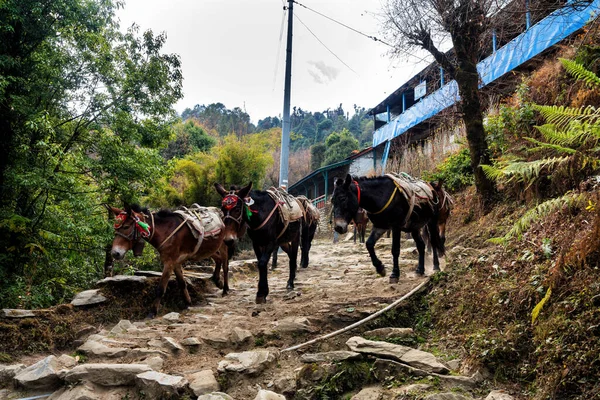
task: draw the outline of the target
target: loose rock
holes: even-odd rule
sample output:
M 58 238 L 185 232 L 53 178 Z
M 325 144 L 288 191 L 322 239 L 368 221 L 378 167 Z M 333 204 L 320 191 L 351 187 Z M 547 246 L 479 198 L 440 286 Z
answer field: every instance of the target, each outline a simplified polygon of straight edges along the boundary
M 190 387 L 195 395 L 198 396 L 214 392 L 218 392 L 220 390 L 220 386 L 215 377 L 212 370 L 202 370 L 204 371 L 197 372 L 188 376 L 187 377 L 190 383 Z
M 137 328 L 128 320 L 120 320 L 118 324 L 113 327 L 110 332 L 114 335 L 119 334 L 126 333 L 131 330 L 137 330 Z
M 484 399 L 487 400 L 513 400 L 513 397 L 505 392 L 500 390 L 495 390 L 491 392 L 490 392 L 486 398 Z
M 183 339 L 181 342 L 182 345 L 192 347 L 196 347 L 201 345 L 202 343 L 200 340 L 195 337 L 190 337 Z
M 372 341 L 359 337 L 352 337 L 346 343 L 350 349 L 357 352 L 364 353 L 386 358 L 390 358 L 430 372 L 445 374 L 449 372 L 448 368 L 436 360 L 435 356 L 430 353 L 425 352 L 408 347 L 385 342 Z
M 357 360 L 362 358 L 361 354 L 356 352 L 346 351 L 340 350 L 342 351 L 335 351 L 319 353 L 310 353 L 304 354 L 300 357 L 300 361 L 307 363 L 336 362 L 348 360 Z
M 72 383 L 84 380 L 104 386 L 130 386 L 135 384 L 136 375 L 152 370 L 148 365 L 140 364 L 84 364 L 77 366 L 65 374 L 65 381 Z
M 79 293 L 75 296 L 71 302 L 72 305 L 77 307 L 98 304 L 102 303 L 107 301 L 107 298 L 100 293 L 100 289 L 90 289 L 92 290 L 87 290 Z
M 262 389 L 257 393 L 257 395 L 254 400 L 286 400 L 285 396 L 278 394 L 274 392 Z
M 220 361 L 218 367 L 218 372 L 233 372 L 251 375 L 255 375 L 260 373 L 270 364 L 278 358 L 278 353 L 276 352 L 265 350 L 260 350 L 256 351 L 248 351 L 240 353 L 230 353 L 225 356 L 225 360 Z
M 213 393 L 202 395 L 197 398 L 197 400 L 234 400 L 232 397 L 224 393 L 220 392 L 213 392 Z
M 55 356 L 51 355 L 24 369 L 14 376 L 14 378 L 18 385 L 28 389 L 55 389 L 60 385 L 60 381 L 58 374 L 60 367 L 58 360 Z
M 13 378 L 19 373 L 27 367 L 23 364 L 15 364 L 13 365 L 0 365 L 0 386 L 4 385 L 12 381 Z
M 98 285 L 102 285 L 110 283 L 124 283 L 122 282 L 131 283 L 145 283 L 148 278 L 141 276 L 140 276 L 117 275 L 113 277 L 109 277 L 102 279 L 95 283 Z
M 253 337 L 252 333 L 248 330 L 237 327 L 233 327 L 230 337 L 233 344 L 237 346 L 241 346 L 241 345 L 249 343 L 252 341 Z
M 89 340 L 77 349 L 85 355 L 92 356 L 115 358 L 122 357 L 126 355 L 129 349 L 125 348 L 115 347 L 116 348 L 109 347 L 103 344 L 93 340 Z
M 163 337 L 163 341 L 166 347 L 175 352 L 183 351 L 183 347 L 174 339 L 171 337 Z
M 379 387 L 368 387 L 364 388 L 358 393 L 351 398 L 351 400 L 378 400 L 382 399 L 383 395 L 382 389 Z
M 16 309 L 2 309 L 2 316 L 5 318 L 16 318 L 14 319 L 22 318 L 35 317 L 35 316 L 34 312 L 30 310 Z
M 163 316 L 162 318 L 167 321 L 172 322 L 176 322 L 180 320 L 180 314 L 176 312 L 172 312 Z
M 139 389 L 144 391 L 147 399 L 152 400 L 158 400 L 182 395 L 188 383 L 186 379 L 180 376 L 169 375 L 154 371 L 147 371 L 136 376 L 136 384 Z

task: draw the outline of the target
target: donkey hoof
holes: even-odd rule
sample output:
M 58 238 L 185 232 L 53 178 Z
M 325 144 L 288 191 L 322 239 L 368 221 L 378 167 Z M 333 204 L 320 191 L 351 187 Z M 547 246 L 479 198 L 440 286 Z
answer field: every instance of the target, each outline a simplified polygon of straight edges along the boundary
M 437 267 L 434 266 L 433 269 L 433 271 L 437 272 L 441 271 L 440 267 L 439 266 Z
M 149 312 L 151 313 L 148 313 L 145 319 L 147 320 L 151 320 L 155 318 L 156 316 L 157 315 L 153 312 Z
M 395 284 L 399 282 L 399 278 L 395 276 L 390 276 L 389 281 L 390 284 Z
M 383 277 L 387 274 L 386 273 L 385 269 L 383 265 L 378 266 L 380 267 L 376 267 L 376 272 L 381 276 Z
M 288 292 L 294 290 L 294 285 L 292 284 L 287 284 L 286 288 Z
M 425 275 L 424 270 L 422 270 L 416 269 L 415 272 L 415 274 L 419 276 L 423 276 Z
M 266 296 L 257 296 L 255 302 L 257 304 L 265 304 L 266 302 Z

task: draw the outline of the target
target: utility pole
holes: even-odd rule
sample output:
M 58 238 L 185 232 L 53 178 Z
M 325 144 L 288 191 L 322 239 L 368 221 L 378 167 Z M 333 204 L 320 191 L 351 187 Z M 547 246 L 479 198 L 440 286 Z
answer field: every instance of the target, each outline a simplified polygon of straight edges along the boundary
M 283 188 L 287 191 L 288 186 L 289 152 L 290 133 L 291 129 L 290 110 L 291 84 L 292 50 L 292 36 L 293 14 L 293 0 L 288 0 L 288 19 L 287 36 L 286 61 L 284 91 L 284 102 L 282 126 L 281 148 L 280 157 L 280 165 L 279 186 Z

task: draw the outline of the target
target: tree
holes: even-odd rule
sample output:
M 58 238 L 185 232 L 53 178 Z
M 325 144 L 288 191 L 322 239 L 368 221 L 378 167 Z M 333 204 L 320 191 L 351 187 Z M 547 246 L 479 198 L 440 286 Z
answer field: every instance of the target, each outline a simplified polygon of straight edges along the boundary
M 168 147 L 162 151 L 162 155 L 167 159 L 180 158 L 188 154 L 200 151 L 205 152 L 210 150 L 217 142 L 217 140 L 206 133 L 206 132 L 200 124 L 191 119 L 184 122 L 180 122 L 174 125 L 173 128 L 175 139 L 169 142 Z
M 321 167 L 325 159 L 325 155 L 326 147 L 323 143 L 319 143 L 311 146 L 311 170 L 316 170 Z
M 490 158 L 483 123 L 483 111 L 479 93 L 479 77 L 476 64 L 488 50 L 489 32 L 491 17 L 499 7 L 497 2 L 482 0 L 388 0 L 386 10 L 385 33 L 396 47 L 392 51 L 395 56 L 400 56 L 415 49 L 423 49 L 430 53 L 438 64 L 457 82 L 461 99 L 460 106 L 470 152 L 476 187 L 484 206 L 489 205 L 496 192 L 495 183 L 485 175 L 480 165 L 490 165 Z M 452 52 L 442 52 L 439 47 L 446 42 L 449 36 L 453 46 Z
M 339 132 L 334 132 L 328 136 L 325 143 L 326 149 L 324 156 L 325 157 L 323 165 L 329 165 L 343 160 L 352 154 L 352 151 L 359 149 L 359 143 L 346 128 Z
M 0 3 L 0 125 L 2 153 L 0 164 L 0 247 L 7 250 L 0 255 L 0 302 L 8 306 L 44 306 L 64 298 L 98 278 L 110 233 L 100 202 L 139 199 L 164 171 L 164 163 L 158 151 L 169 140 L 171 124 L 175 115 L 172 105 L 181 97 L 182 79 L 179 56 L 161 53 L 166 37 L 148 31 L 140 35 L 135 26 L 122 34 L 114 14 L 119 2 L 108 0 L 66 0 L 62 1 L 30 0 L 8 0 Z

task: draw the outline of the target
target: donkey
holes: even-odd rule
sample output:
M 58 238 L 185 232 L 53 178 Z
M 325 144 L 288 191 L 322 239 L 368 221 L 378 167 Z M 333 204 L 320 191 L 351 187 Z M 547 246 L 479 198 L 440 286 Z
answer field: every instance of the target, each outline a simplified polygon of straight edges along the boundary
M 368 217 L 367 213 L 363 208 L 359 208 L 356 214 L 353 219 L 354 223 L 354 234 L 353 239 L 356 244 L 357 233 L 359 238 L 359 243 L 365 243 L 366 228 L 368 221 Z
M 161 300 L 165 293 L 170 276 L 174 272 L 183 297 L 187 306 L 191 305 L 191 300 L 183 274 L 182 263 L 186 261 L 197 261 L 211 257 L 217 263 L 211 280 L 219 287 L 223 289 L 223 297 L 229 292 L 228 279 L 228 272 L 229 250 L 224 240 L 225 230 L 221 228 L 217 231 L 207 232 L 199 240 L 194 234 L 181 215 L 168 210 L 162 210 L 157 213 L 151 212 L 136 205 L 126 206 L 124 210 L 108 206 L 106 207 L 115 215 L 115 236 L 113 241 L 111 254 L 116 259 L 123 259 L 127 252 L 145 241 L 158 250 L 163 267 L 163 273 L 156 291 L 156 296 L 149 314 L 150 319 L 158 314 Z M 223 283 L 219 280 L 221 267 L 223 271 Z
M 436 182 L 430 182 L 431 187 L 435 190 L 440 201 L 437 227 L 439 232 L 441 243 L 445 246 L 446 237 L 445 234 L 447 221 L 450 215 L 454 202 L 452 198 L 443 188 L 443 183 L 441 180 Z M 439 267 L 439 258 L 436 249 L 431 246 L 430 233 L 427 225 L 423 230 L 423 238 L 427 245 L 427 249 L 433 253 L 434 270 L 436 265 Z
M 301 249 L 301 260 L 300 264 L 302 268 L 307 268 L 309 264 L 309 254 L 312 243 L 313 240 L 320 221 L 320 213 L 318 210 L 306 196 L 297 196 L 296 199 L 302 206 L 304 210 L 304 216 L 302 220 L 301 237 L 300 245 Z
M 398 260 L 400 249 L 401 231 L 410 232 L 416 244 L 419 254 L 419 261 L 416 273 L 420 275 L 424 275 L 424 267 L 425 245 L 420 233 L 421 228 L 426 225 L 430 228 L 432 245 L 440 255 L 444 256 L 444 246 L 440 239 L 437 225 L 439 212 L 436 204 L 425 204 L 418 207 L 418 212 L 399 191 L 399 186 L 389 177 L 385 176 L 369 178 L 363 177 L 354 179 L 348 174 L 345 180 L 337 178 L 334 184 L 334 190 L 332 198 L 334 217 L 334 229 L 339 233 L 346 233 L 348 225 L 360 207 L 364 208 L 368 213 L 369 218 L 374 225 L 366 244 L 373 266 L 381 276 L 385 276 L 386 272 L 382 262 L 377 257 L 375 253 L 375 244 L 387 230 L 392 229 L 392 244 L 393 266 L 390 283 L 397 283 L 400 275 Z
M 272 198 L 267 191 L 252 190 L 252 181 L 246 186 L 238 190 L 227 191 L 219 184 L 215 182 L 215 188 L 222 198 L 222 210 L 224 214 L 225 232 L 225 241 L 233 241 L 237 239 L 241 224 L 248 224 L 248 234 L 252 241 L 254 251 L 258 261 L 259 276 L 258 291 L 256 297 L 256 304 L 265 303 L 269 290 L 267 276 L 268 271 L 267 264 L 272 254 L 279 246 L 289 255 L 289 277 L 287 283 L 287 290 L 294 290 L 294 283 L 297 267 L 297 258 L 300 239 L 302 220 L 286 221 L 282 219 L 278 210 L 281 205 Z

